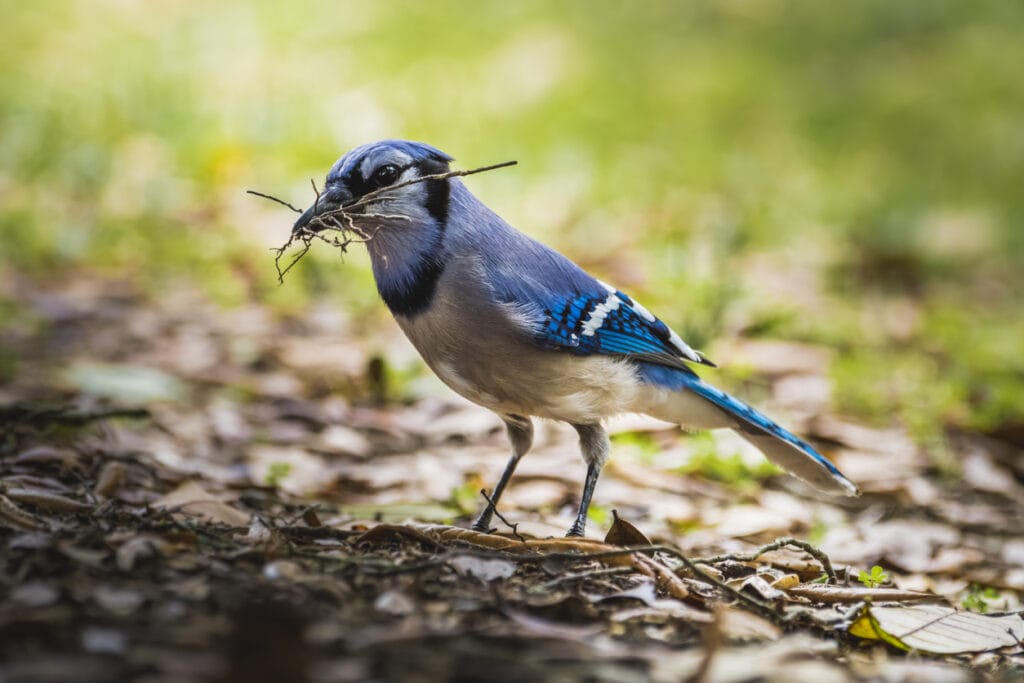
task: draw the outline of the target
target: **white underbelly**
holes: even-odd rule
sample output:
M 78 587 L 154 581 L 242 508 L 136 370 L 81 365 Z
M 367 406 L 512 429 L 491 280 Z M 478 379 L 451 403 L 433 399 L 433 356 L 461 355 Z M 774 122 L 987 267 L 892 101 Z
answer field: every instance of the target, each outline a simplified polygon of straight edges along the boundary
M 429 363 L 438 377 L 459 394 L 476 403 L 499 413 L 533 416 L 581 424 L 589 424 L 633 409 L 642 387 L 635 371 L 629 363 L 614 358 L 596 356 L 584 357 L 556 351 L 539 351 L 531 354 L 520 363 L 490 366 L 455 356 Z

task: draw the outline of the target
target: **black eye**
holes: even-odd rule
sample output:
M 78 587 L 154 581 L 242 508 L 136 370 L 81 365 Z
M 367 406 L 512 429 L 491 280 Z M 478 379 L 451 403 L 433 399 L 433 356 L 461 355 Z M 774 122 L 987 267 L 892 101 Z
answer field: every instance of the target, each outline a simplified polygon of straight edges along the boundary
M 373 174 L 372 179 L 377 187 L 383 187 L 394 183 L 398 178 L 401 172 L 400 168 L 392 164 L 386 164 L 377 169 Z

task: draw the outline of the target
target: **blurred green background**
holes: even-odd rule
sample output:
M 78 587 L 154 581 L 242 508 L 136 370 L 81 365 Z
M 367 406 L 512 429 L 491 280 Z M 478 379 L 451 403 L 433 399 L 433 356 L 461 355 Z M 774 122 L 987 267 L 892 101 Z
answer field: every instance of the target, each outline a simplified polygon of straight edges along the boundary
M 284 242 L 293 215 L 243 193 L 251 187 L 305 205 L 334 159 L 355 144 L 390 136 L 424 140 L 450 152 L 464 168 L 516 158 L 520 166 L 468 179 L 471 189 L 511 222 L 637 295 L 694 345 L 714 351 L 716 341 L 764 335 L 834 347 L 835 409 L 882 425 L 897 419 L 922 440 L 940 443 L 947 428 L 998 430 L 1024 425 L 1024 39 L 1024 4 L 1013 0 L 822 3 L 814 0 L 720 0 L 716 2 L 191 2 L 113 0 L 71 3 L 42 0 L 7 7 L 0 40 L 0 264 L 23 283 L 86 277 L 128 279 L 154 296 L 177 281 L 194 282 L 225 307 L 258 300 L 284 315 L 300 313 L 314 298 L 329 297 L 368 330 L 387 323 L 362 254 L 351 253 L 344 265 L 322 248 L 278 285 L 268 248 Z

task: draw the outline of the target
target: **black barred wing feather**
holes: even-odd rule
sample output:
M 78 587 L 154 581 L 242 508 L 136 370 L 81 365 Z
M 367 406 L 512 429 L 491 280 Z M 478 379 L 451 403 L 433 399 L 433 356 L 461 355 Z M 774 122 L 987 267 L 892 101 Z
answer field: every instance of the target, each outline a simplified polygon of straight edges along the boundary
M 538 336 L 543 343 L 582 354 L 610 354 L 627 355 L 659 364 L 684 367 L 683 360 L 713 366 L 712 362 L 686 344 L 674 331 L 627 295 L 601 282 L 602 289 L 588 292 L 575 291 L 570 294 L 551 296 L 544 303 L 545 325 Z

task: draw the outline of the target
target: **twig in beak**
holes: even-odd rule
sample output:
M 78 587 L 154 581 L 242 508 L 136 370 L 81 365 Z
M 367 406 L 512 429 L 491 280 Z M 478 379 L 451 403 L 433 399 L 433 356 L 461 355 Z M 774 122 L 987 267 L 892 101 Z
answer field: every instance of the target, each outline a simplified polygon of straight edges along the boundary
M 366 193 L 354 202 L 317 215 L 297 232 L 290 233 L 288 240 L 280 247 L 271 249 L 275 254 L 275 265 L 279 282 L 283 283 L 284 276 L 311 248 L 313 240 L 318 239 L 341 250 L 343 254 L 347 251 L 347 246 L 355 242 L 362 243 L 370 241 L 383 226 L 379 225 L 369 234 L 365 228 L 356 225 L 354 218 L 386 220 L 412 220 L 407 216 L 383 213 L 361 213 L 353 214 L 351 210 L 394 198 L 389 192 L 400 188 L 419 183 L 475 174 L 516 165 L 518 161 L 512 160 L 496 164 L 465 170 L 456 170 L 414 178 Z M 300 252 L 282 269 L 280 263 L 289 247 L 297 241 L 303 244 Z M 252 190 L 246 190 L 250 194 L 273 201 L 301 214 L 302 210 L 279 198 Z M 315 195 L 314 208 L 318 207 L 322 194 L 312 178 L 311 185 Z M 332 231 L 341 235 L 328 238 L 322 231 Z M 312 230 L 309 226 L 316 226 L 320 230 Z M 352 233 L 359 237 L 351 238 Z

